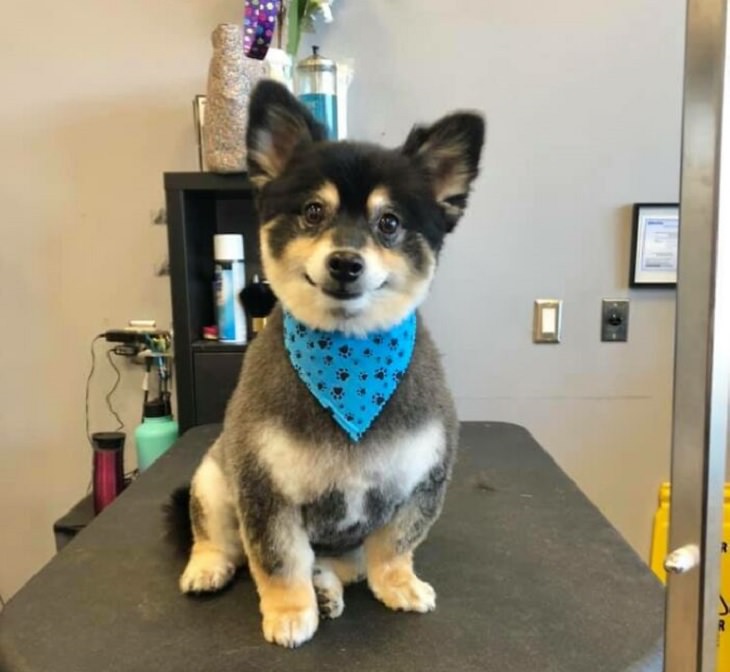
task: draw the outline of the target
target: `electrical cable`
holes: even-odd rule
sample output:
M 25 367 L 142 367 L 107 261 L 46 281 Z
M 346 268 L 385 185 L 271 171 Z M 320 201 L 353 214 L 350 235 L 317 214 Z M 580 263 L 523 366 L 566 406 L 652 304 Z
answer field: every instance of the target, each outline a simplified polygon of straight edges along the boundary
M 91 359 L 91 367 L 86 381 L 85 396 L 85 430 L 88 442 L 93 448 L 93 442 L 91 438 L 89 405 L 90 399 L 90 385 L 96 366 L 96 356 L 94 347 L 97 341 L 105 337 L 103 333 L 93 338 L 90 345 Z
M 112 359 L 112 355 L 114 351 L 114 347 L 107 350 L 106 356 L 109 363 L 113 369 L 116 375 L 116 379 L 112 387 L 105 397 L 106 403 L 109 411 L 115 418 L 118 424 L 118 425 L 115 431 L 121 431 L 126 426 L 112 405 L 111 398 L 114 393 L 117 389 L 121 381 L 121 373 L 119 369 Z
M 6 602 L 1 593 L 0 596 L 0 610 L 4 609 L 6 605 Z

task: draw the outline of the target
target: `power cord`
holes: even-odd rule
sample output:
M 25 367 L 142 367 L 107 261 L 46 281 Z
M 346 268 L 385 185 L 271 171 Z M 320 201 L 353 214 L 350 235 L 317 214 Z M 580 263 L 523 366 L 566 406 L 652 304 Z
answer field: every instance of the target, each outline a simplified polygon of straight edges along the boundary
M 88 442 L 93 448 L 93 442 L 91 438 L 90 427 L 89 399 L 90 395 L 90 385 L 96 366 L 96 362 L 95 343 L 99 340 L 105 337 L 103 333 L 96 336 L 91 342 L 90 348 L 91 358 L 91 367 L 86 381 L 85 396 L 85 430 Z
M 93 376 L 96 370 L 96 356 L 95 345 L 98 340 L 105 338 L 105 333 L 95 336 L 90 345 L 91 363 L 90 370 L 86 380 L 85 395 L 85 429 L 88 442 L 93 447 L 90 428 L 90 387 Z M 111 357 L 115 352 L 115 348 L 107 349 L 106 358 L 117 376 L 112 387 L 105 397 L 107 407 L 118 423 L 115 431 L 120 431 L 124 429 L 125 425 L 112 403 L 112 397 L 119 385 L 121 380 L 121 372 Z
M 105 397 L 107 406 L 110 412 L 115 418 L 118 424 L 118 425 L 115 431 L 121 431 L 126 426 L 117 412 L 114 408 L 111 401 L 112 396 L 118 387 L 121 380 L 121 374 L 119 369 L 114 362 L 111 355 L 114 353 L 116 348 L 109 348 L 106 355 L 108 361 L 116 375 L 116 379 L 112 387 Z

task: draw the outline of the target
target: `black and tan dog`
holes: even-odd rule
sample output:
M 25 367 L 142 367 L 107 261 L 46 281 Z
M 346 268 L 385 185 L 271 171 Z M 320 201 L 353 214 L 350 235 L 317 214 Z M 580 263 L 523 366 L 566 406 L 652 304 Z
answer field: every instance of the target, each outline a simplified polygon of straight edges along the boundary
M 247 563 L 258 590 L 265 639 L 284 646 L 296 647 L 314 636 L 320 616 L 335 618 L 343 612 L 343 585 L 366 578 L 375 597 L 394 610 L 426 612 L 435 608 L 435 591 L 414 573 L 413 552 L 440 513 L 455 454 L 459 426 L 434 344 L 415 312 L 428 292 L 443 241 L 464 212 L 470 186 L 477 174 L 485 127 L 480 115 L 460 111 L 428 127 L 416 127 L 398 150 L 373 145 L 323 141 L 323 130 L 287 90 L 274 82 L 259 83 L 251 99 L 248 139 L 250 177 L 257 189 L 263 269 L 280 301 L 266 328 L 249 347 L 240 380 L 228 406 L 222 434 L 205 456 L 191 483 L 189 505 L 194 544 L 179 585 L 185 593 L 218 590 L 231 579 L 237 566 Z M 410 361 L 404 371 L 396 371 L 397 386 L 388 399 L 375 395 L 381 409 L 361 437 L 349 435 L 304 382 L 285 340 L 287 318 L 295 321 L 297 330 L 365 339 L 384 333 L 410 316 L 416 326 L 413 349 L 406 356 L 396 338 L 391 345 Z M 368 376 L 355 365 L 342 377 Z

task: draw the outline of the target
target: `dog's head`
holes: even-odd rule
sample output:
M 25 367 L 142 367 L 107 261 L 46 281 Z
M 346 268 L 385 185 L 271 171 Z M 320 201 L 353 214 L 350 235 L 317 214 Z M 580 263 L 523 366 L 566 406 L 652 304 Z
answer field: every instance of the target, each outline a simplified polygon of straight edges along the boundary
M 309 113 L 283 86 L 267 80 L 258 85 L 251 98 L 247 138 L 249 175 L 258 192 L 263 270 L 284 307 L 302 322 L 314 328 L 359 334 L 396 325 L 422 302 L 431 283 L 445 235 L 452 231 L 465 209 L 471 183 L 477 175 L 485 124 L 480 114 L 462 112 L 451 114 L 429 127 L 414 127 L 402 147 L 389 150 L 375 145 L 324 141 L 324 132 Z

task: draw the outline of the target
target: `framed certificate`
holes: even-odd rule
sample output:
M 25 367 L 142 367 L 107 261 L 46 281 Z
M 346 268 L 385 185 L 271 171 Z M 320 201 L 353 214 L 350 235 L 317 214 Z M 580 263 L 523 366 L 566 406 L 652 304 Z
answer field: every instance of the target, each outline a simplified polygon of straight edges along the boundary
M 629 283 L 630 287 L 676 287 L 677 277 L 679 222 L 679 204 L 638 203 L 634 205 L 631 255 Z

